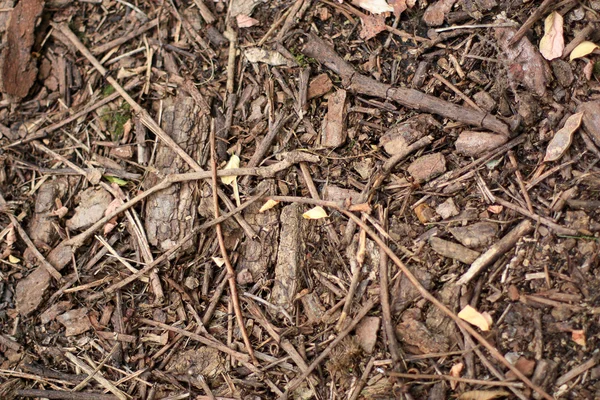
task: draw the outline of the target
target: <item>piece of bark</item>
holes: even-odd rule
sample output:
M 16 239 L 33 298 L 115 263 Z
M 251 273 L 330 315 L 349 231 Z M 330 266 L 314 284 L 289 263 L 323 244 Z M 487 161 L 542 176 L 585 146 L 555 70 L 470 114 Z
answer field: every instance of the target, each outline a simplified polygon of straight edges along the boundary
M 293 204 L 287 206 L 282 209 L 280 218 L 281 226 L 277 258 L 277 262 L 275 266 L 275 273 L 274 284 L 271 296 L 271 302 L 276 305 L 280 305 L 290 312 L 293 308 L 293 302 L 298 290 L 298 277 L 303 266 L 305 258 L 304 239 L 304 221 L 302 217 L 303 206 L 299 204 Z
M 318 296 L 315 292 L 311 292 L 301 297 L 301 301 L 309 324 L 316 324 L 320 323 L 323 317 L 325 310 Z
M 429 241 L 432 249 L 437 253 L 442 256 L 454 259 L 466 264 L 471 264 L 479 257 L 480 253 L 469 249 L 459 244 L 444 240 L 437 237 L 431 237 Z
M 332 201 L 344 201 L 348 199 L 356 201 L 360 198 L 360 194 L 354 190 L 342 188 L 329 184 L 323 189 L 322 194 L 323 200 Z
M 277 255 L 277 244 L 279 240 L 280 231 L 279 220 L 279 208 L 276 207 L 261 213 L 259 211 L 263 204 L 258 201 L 248 207 L 243 213 L 243 217 L 258 234 L 257 238 L 253 240 L 247 240 L 241 245 L 240 256 L 236 269 L 238 274 L 242 274 L 245 270 L 250 274 L 250 278 L 249 282 L 255 282 L 266 274 L 267 268 L 275 263 Z M 267 190 L 266 195 L 274 195 L 276 191 L 274 180 L 263 180 L 257 185 L 256 192 L 261 192 Z
M 497 103 L 494 99 L 487 91 L 481 91 L 473 95 L 473 99 L 476 104 L 480 107 L 486 111 L 490 112 L 494 112 L 497 107 Z
M 79 199 L 79 203 L 75 210 L 73 217 L 66 221 L 66 226 L 71 230 L 75 230 L 86 229 L 102 218 L 107 208 L 113 199 L 109 192 L 101 188 L 90 187 L 78 195 Z
M 445 336 L 433 333 L 421 322 L 415 319 L 407 318 L 396 326 L 396 333 L 399 339 L 404 343 L 415 347 L 423 354 L 446 352 L 449 348 L 448 340 Z
M 547 390 L 555 383 L 558 370 L 558 365 L 555 361 L 544 359 L 538 361 L 531 380 L 533 383 L 541 387 L 542 389 Z M 536 391 L 532 395 L 534 399 L 540 399 L 542 398 Z
M 456 0 L 438 0 L 428 6 L 423 16 L 423 21 L 429 26 L 439 26 L 443 24 L 446 15 L 452 8 L 452 7 L 456 2 Z
M 426 400 L 446 400 L 447 398 L 447 386 L 446 382 L 442 381 L 441 381 L 434 384 L 429 393 L 428 399 Z
M 420 114 L 390 128 L 380 139 L 379 143 L 389 155 L 394 155 L 406 151 L 406 148 L 421 138 L 427 135 L 432 128 L 441 128 L 441 125 L 429 114 Z
M 42 324 L 46 324 L 50 322 L 55 319 L 58 315 L 62 314 L 71 309 L 73 305 L 70 301 L 63 301 L 56 303 L 49 308 L 40 315 L 40 321 Z
M 345 128 L 346 106 L 346 90 L 340 89 L 330 96 L 328 100 L 328 112 L 324 123 L 321 141 L 321 145 L 325 147 L 337 147 L 342 145 L 345 141 L 347 136 L 347 132 Z
M 462 244 L 467 247 L 474 249 L 478 249 L 490 245 L 496 235 L 498 230 L 496 224 L 488 222 L 479 222 L 474 224 L 466 226 L 449 228 L 449 232 Z
M 458 153 L 467 156 L 478 157 L 487 151 L 495 149 L 508 141 L 508 137 L 488 132 L 462 131 L 455 143 L 455 146 Z
M 536 47 L 525 37 L 521 38 L 514 46 L 510 44 L 511 40 L 515 35 L 517 29 L 510 27 L 499 27 L 495 29 L 495 35 L 497 42 L 505 57 L 504 61 L 508 64 L 508 73 L 511 84 L 518 82 L 522 84 L 537 95 L 541 97 L 545 95 L 549 76 L 546 63 Z
M 461 122 L 490 130 L 501 134 L 510 135 L 509 127 L 497 118 L 485 112 L 478 111 L 471 108 L 457 105 L 423 93 L 414 89 L 399 88 L 379 82 L 356 72 L 353 67 L 340 57 L 333 48 L 313 33 L 309 33 L 307 42 L 302 51 L 306 55 L 314 58 L 341 76 L 343 86 L 348 90 L 365 95 L 378 97 L 395 101 L 404 106 L 426 112 L 439 115 Z
M 26 277 L 20 280 L 16 286 L 15 292 L 16 304 L 17 310 L 21 316 L 27 316 L 39 306 L 43 299 L 43 295 L 49 287 L 51 277 L 45 269 L 41 267 L 38 267 Z
M 556 59 L 551 62 L 552 71 L 555 77 L 560 86 L 564 88 L 570 88 L 574 80 L 574 75 L 570 63 L 560 59 Z
M 65 313 L 56 317 L 56 320 L 66 327 L 65 333 L 65 337 L 74 336 L 86 332 L 92 328 L 88 315 L 88 308 L 82 308 L 80 309 L 72 310 Z
M 416 182 L 426 182 L 446 172 L 446 163 L 444 155 L 441 153 L 435 153 L 426 155 L 419 158 L 411 163 L 407 170 Z
M 186 182 L 172 185 L 166 189 L 148 197 L 145 207 L 145 217 L 144 224 L 149 243 L 163 251 L 169 250 L 191 231 L 198 222 L 195 209 L 197 188 L 197 182 Z M 209 128 L 208 117 L 201 111 L 200 107 L 191 97 L 180 91 L 177 96 L 165 100 L 162 121 L 162 127 L 169 136 L 189 155 L 195 159 L 199 159 L 203 145 L 199 140 Z M 159 141 L 156 152 L 154 167 L 158 172 L 148 174 L 143 183 L 145 190 L 149 189 L 160 181 L 162 176 L 169 174 L 191 172 L 190 168 L 186 162 L 176 155 L 170 147 Z M 194 247 L 194 241 L 188 241 L 182 248 L 183 252 Z
M 320 97 L 329 92 L 333 87 L 331 80 L 326 73 L 322 73 L 310 81 L 308 88 L 307 96 L 307 100 L 310 100 L 314 98 Z
M 411 282 L 402 274 L 397 279 L 390 293 L 392 313 L 396 313 L 405 308 L 407 304 L 415 300 L 420 294 Z M 433 284 L 433 275 L 424 268 L 409 265 L 407 267 L 417 278 L 422 285 L 428 290 L 432 288 Z
M 451 344 L 456 338 L 457 328 L 455 322 L 437 307 L 429 307 L 425 316 L 425 323 L 429 330 L 437 334 L 445 336 Z M 451 281 L 444 284 L 442 288 L 437 290 L 437 294 L 436 295 L 442 303 L 452 310 L 457 310 L 459 306 L 460 292 L 456 287 Z
M 580 104 L 577 108 L 577 112 L 584 112 L 582 121 L 582 125 L 593 141 L 597 145 L 595 146 L 600 146 L 600 101 L 590 101 Z
M 356 336 L 361 347 L 367 354 L 371 354 L 375 347 L 377 341 L 377 337 L 380 326 L 381 320 L 379 317 L 364 317 L 361 321 L 356 328 Z
M 32 57 L 31 50 L 35 40 L 35 29 L 44 7 L 44 1 L 38 0 L 22 0 L 12 9 L 10 21 L 6 34 L 6 46 L 2 54 L 1 66 L 2 72 L 2 91 L 10 95 L 20 99 L 26 97 L 36 78 L 37 74 L 36 58 Z
M 457 281 L 457 285 L 462 285 L 469 282 L 483 270 L 511 248 L 512 248 L 519 239 L 525 235 L 529 234 L 533 229 L 532 223 L 528 220 L 524 220 L 512 230 L 480 256 L 478 259 L 473 262 L 467 272 Z
M 218 350 L 205 346 L 197 349 L 191 349 L 180 352 L 167 364 L 166 369 L 170 373 L 184 374 L 194 376 L 202 375 L 208 378 L 213 378 L 220 375 L 224 370 L 224 362 Z
M 463 10 L 468 13 L 468 15 L 477 20 L 482 18 L 484 12 L 488 11 L 497 6 L 497 0 L 462 0 L 462 6 Z
M 51 213 L 56 207 L 56 200 L 62 200 L 68 189 L 68 183 L 67 179 L 62 177 L 54 180 L 48 181 L 41 185 L 37 193 L 35 202 L 34 213 L 28 227 L 28 233 L 32 241 L 37 244 L 42 243 L 48 245 L 52 245 L 58 238 L 58 233 L 54 226 L 56 219 Z
M 442 217 L 442 219 L 446 219 L 459 215 L 459 211 L 454 202 L 452 198 L 448 198 L 447 200 L 436 207 L 436 213 Z

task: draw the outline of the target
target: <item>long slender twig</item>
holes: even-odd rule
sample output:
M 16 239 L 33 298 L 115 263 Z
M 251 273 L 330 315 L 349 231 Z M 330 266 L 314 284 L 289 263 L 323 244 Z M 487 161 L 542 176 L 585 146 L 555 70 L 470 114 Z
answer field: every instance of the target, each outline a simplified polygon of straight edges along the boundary
M 250 357 L 255 364 L 259 364 L 255 356 L 245 325 L 240 304 L 238 295 L 235 271 L 231 263 L 224 241 L 221 225 L 217 222 L 216 231 L 221 255 L 224 260 L 227 269 L 231 300 L 241 334 L 247 350 Z M 215 134 L 214 129 L 211 129 L 210 136 L 211 160 L 212 184 L 213 202 L 215 219 L 219 218 L 220 211 L 218 205 L 219 204 L 217 174 L 216 157 Z

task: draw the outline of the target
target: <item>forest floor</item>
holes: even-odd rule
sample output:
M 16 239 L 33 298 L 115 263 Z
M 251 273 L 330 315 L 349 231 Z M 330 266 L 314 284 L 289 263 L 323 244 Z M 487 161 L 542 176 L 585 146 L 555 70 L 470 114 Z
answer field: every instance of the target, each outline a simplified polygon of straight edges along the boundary
M 79 399 L 430 399 L 600 399 L 600 165 L 600 118 L 599 1 L 386 0 L 203 0 L 143 1 L 107 0 L 2 0 L 0 8 L 0 398 Z

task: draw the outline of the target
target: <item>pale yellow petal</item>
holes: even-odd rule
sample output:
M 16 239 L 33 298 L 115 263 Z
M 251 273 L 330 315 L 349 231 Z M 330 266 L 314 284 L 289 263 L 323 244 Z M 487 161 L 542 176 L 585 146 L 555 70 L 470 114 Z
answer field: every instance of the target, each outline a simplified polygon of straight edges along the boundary
M 316 206 L 303 214 L 303 218 L 308 219 L 319 219 L 328 217 L 328 216 L 325 210 L 320 206 Z
M 597 48 L 599 47 L 599 46 L 592 42 L 588 41 L 584 41 L 574 48 L 570 55 L 570 61 L 574 60 L 575 59 L 583 57 L 591 53 Z
M 235 169 L 239 168 L 240 164 L 240 159 L 237 155 L 233 154 L 226 165 L 224 169 L 225 170 L 231 169 Z M 232 184 L 235 180 L 237 176 L 225 176 L 221 178 L 221 180 L 224 184 L 228 185 Z

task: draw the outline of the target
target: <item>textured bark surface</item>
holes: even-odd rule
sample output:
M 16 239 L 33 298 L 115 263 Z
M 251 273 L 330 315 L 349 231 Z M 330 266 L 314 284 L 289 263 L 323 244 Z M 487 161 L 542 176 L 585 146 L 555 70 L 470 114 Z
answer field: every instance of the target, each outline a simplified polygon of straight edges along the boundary
M 197 223 L 195 206 L 197 194 L 197 183 L 184 183 L 174 185 L 148 198 L 145 211 L 145 228 L 149 243 L 157 247 L 162 251 L 166 251 L 172 247 L 189 232 Z M 165 100 L 162 122 L 162 127 L 179 145 L 188 154 L 195 159 L 199 157 L 203 144 L 198 142 L 203 132 L 209 129 L 208 117 L 200 112 L 199 108 L 191 97 L 180 92 L 178 96 Z M 144 183 L 145 188 L 153 187 L 163 177 L 168 174 L 190 172 L 190 167 L 167 146 L 158 142 L 154 163 L 155 173 L 149 174 Z M 190 241 L 183 249 L 189 249 L 194 243 Z

